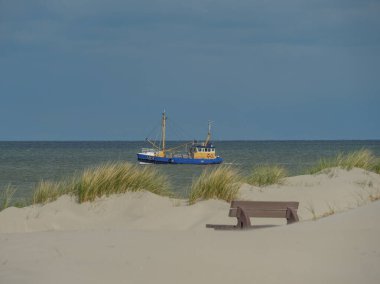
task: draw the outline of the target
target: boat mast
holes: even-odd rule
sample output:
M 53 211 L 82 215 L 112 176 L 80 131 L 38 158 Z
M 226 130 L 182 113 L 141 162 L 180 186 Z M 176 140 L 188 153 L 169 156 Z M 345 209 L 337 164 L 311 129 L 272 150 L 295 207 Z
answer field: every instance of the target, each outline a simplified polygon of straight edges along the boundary
M 209 121 L 208 124 L 208 132 L 207 137 L 205 142 L 205 146 L 208 144 L 211 138 L 211 121 Z
M 162 150 L 164 157 L 165 155 L 165 142 L 166 136 L 165 138 L 166 134 L 166 120 L 165 109 L 164 112 L 162 114 Z

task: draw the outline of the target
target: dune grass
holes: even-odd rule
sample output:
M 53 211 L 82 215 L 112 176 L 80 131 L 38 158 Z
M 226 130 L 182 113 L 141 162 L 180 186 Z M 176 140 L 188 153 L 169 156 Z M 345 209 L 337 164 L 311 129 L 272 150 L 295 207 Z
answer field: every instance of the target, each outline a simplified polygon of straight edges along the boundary
M 213 169 L 205 169 L 202 173 L 197 179 L 193 180 L 190 191 L 189 198 L 189 204 L 193 204 L 200 200 L 205 200 L 214 198 L 224 200 L 229 202 L 237 197 L 238 192 L 241 182 L 241 177 L 237 170 L 234 169 L 229 166 L 223 166 L 223 165 Z
M 33 195 L 33 204 L 42 204 L 53 201 L 65 194 L 70 194 L 76 197 L 78 202 L 82 202 L 93 201 L 97 198 L 114 194 L 123 193 L 130 191 L 137 191 L 146 190 L 159 195 L 170 196 L 169 185 L 166 176 L 161 174 L 156 170 L 149 167 L 142 167 L 128 163 L 108 163 L 97 167 L 84 170 L 79 176 L 61 181 L 57 182 L 43 181 L 38 184 Z
M 15 195 L 16 189 L 11 185 L 7 185 L 0 193 L 0 211 L 1 211 L 9 207 L 11 203 L 14 193 Z
M 375 159 L 371 166 L 370 170 L 378 174 L 380 174 L 380 158 L 376 158 L 378 159 Z
M 307 172 L 310 174 L 314 174 L 322 171 L 327 168 L 338 167 L 349 170 L 355 167 L 360 168 L 367 170 L 373 170 L 374 166 L 375 158 L 371 151 L 365 149 L 360 150 L 345 154 L 343 153 L 338 154 L 337 156 L 329 159 L 322 159 L 312 168 Z
M 150 167 L 145 167 L 141 168 L 140 166 L 127 163 L 113 163 L 99 166 L 93 169 L 86 169 L 74 184 L 73 191 L 78 197 L 79 202 L 93 201 L 96 197 L 108 196 L 112 194 L 124 193 L 130 191 L 137 191 L 146 190 L 159 195 L 167 196 L 171 195 L 169 188 L 169 184 L 166 176 L 161 174 L 156 170 Z
M 34 191 L 32 199 L 32 203 L 35 204 L 43 204 L 54 201 L 59 197 L 65 194 L 69 194 L 72 190 L 72 186 L 69 182 L 65 181 L 54 182 L 50 181 L 42 181 L 37 184 L 37 185 Z
M 276 165 L 263 165 L 253 168 L 253 169 L 247 179 L 247 183 L 257 186 L 265 186 L 273 184 L 280 184 L 285 177 L 287 176 L 287 172 L 286 171 L 283 167 Z

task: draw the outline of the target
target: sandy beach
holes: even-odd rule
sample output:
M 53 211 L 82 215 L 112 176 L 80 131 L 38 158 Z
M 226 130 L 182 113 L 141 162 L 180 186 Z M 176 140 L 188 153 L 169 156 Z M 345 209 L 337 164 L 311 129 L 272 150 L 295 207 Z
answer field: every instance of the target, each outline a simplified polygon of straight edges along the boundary
M 380 279 L 380 248 L 379 244 L 380 230 L 380 201 L 372 202 L 380 193 L 380 175 L 356 168 L 349 171 L 335 168 L 320 174 L 299 176 L 286 178 L 282 184 L 260 188 L 244 184 L 240 189 L 240 199 L 248 200 L 299 201 L 299 223 L 257 230 L 243 231 L 216 231 L 205 228 L 205 224 L 233 224 L 237 221 L 227 216 L 229 207 L 227 202 L 216 200 L 202 201 L 190 206 L 184 201 L 159 196 L 146 192 L 130 193 L 98 199 L 94 202 L 79 204 L 69 196 L 62 196 L 56 201 L 48 204 L 21 208 L 8 208 L 0 213 L 0 283 L 207 283 L 227 283 L 238 281 L 264 283 L 379 283 Z M 264 218 L 251 220 L 256 224 L 285 224 L 285 220 Z

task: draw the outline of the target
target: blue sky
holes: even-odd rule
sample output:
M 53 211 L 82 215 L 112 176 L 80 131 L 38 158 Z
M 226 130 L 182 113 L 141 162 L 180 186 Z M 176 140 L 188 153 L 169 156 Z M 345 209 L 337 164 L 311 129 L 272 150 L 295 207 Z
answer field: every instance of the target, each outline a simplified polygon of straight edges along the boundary
M 169 132 L 169 139 L 203 138 L 206 133 L 208 120 L 214 121 L 215 139 L 380 139 L 380 1 L 318 0 L 217 1 L 199 0 L 185 1 L 63 0 L 0 0 L 0 140 L 143 140 L 152 128 L 159 123 L 162 110 L 166 109 L 169 119 L 184 129 L 182 137 Z

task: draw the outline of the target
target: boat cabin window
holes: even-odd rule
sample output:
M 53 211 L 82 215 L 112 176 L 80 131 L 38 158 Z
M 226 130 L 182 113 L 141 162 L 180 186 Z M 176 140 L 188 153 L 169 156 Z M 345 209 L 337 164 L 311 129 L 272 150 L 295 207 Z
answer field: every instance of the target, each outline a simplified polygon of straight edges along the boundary
M 210 153 L 208 152 L 214 153 L 215 151 L 215 149 L 213 148 L 207 148 L 199 147 L 195 147 L 194 150 L 194 152 L 206 152 Z

